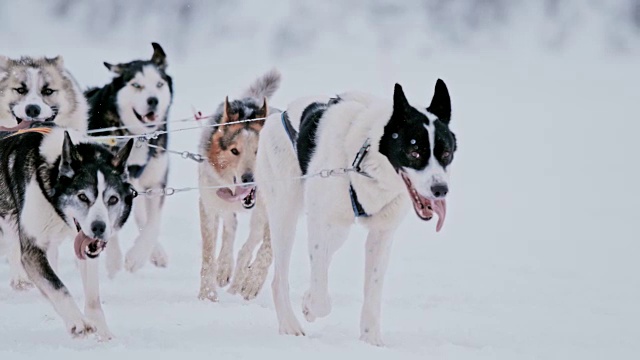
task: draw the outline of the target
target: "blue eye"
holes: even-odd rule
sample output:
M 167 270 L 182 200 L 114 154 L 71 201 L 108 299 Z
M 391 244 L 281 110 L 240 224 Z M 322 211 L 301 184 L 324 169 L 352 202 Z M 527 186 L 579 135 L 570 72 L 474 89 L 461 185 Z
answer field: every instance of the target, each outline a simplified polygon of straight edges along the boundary
M 130 85 L 136 89 L 140 89 L 143 87 L 138 83 L 133 83 Z
M 162 88 L 164 85 L 164 83 L 162 82 L 158 82 L 157 84 L 157 88 Z

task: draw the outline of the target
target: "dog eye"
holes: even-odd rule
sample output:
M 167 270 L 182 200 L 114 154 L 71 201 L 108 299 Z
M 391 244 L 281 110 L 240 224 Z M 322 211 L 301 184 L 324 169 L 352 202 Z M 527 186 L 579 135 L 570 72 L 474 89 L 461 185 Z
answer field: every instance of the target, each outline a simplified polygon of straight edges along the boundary
M 108 200 L 108 205 L 112 206 L 118 203 L 119 201 L 118 197 L 114 196 L 111 196 Z
M 132 83 L 131 86 L 136 89 L 140 89 L 143 87 L 138 83 Z
M 48 96 L 52 95 L 55 91 L 51 89 L 47 88 L 44 88 L 41 92 L 42 95 L 44 96 Z
M 450 156 L 451 155 L 449 151 L 444 151 L 442 154 L 442 158 L 444 159 L 448 159 Z
M 164 86 L 164 83 L 162 82 L 158 82 L 157 84 L 157 88 L 160 88 Z
M 26 88 L 25 87 L 21 87 L 19 88 L 15 88 L 14 91 L 16 91 L 18 94 L 23 95 L 27 93 L 28 92 Z
M 83 202 L 88 203 L 89 201 L 88 197 L 83 193 L 79 193 L 81 194 L 78 194 L 78 199 L 82 201 Z
M 419 159 L 421 157 L 420 153 L 416 151 L 413 151 L 409 154 L 413 157 L 417 159 Z
M 233 148 L 230 150 L 233 155 L 238 156 L 240 154 L 238 150 L 235 148 Z

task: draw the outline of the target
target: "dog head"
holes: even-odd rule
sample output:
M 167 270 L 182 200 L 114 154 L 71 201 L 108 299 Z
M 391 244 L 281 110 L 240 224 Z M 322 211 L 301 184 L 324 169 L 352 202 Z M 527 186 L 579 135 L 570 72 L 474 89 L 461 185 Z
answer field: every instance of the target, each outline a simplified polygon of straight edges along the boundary
M 236 100 L 230 103 L 227 97 L 222 105 L 221 119 L 217 122 L 223 126 L 217 127 L 211 136 L 207 157 L 209 162 L 222 182 L 236 184 L 234 189 L 227 188 L 218 190 L 217 195 L 226 201 L 242 201 L 243 206 L 248 209 L 255 205 L 256 198 L 255 194 L 256 188 L 254 181 L 254 171 L 258 146 L 259 134 L 264 124 L 264 120 L 260 120 L 241 123 L 233 123 L 242 120 L 264 118 L 268 115 L 267 101 L 264 97 L 262 105 L 252 99 Z
M 116 88 L 116 100 L 119 115 L 124 125 L 128 127 L 129 132 L 140 134 L 154 131 L 160 126 L 160 122 L 165 120 L 172 101 L 172 78 L 166 74 L 167 61 L 165 53 L 159 44 L 152 43 L 154 51 L 150 60 L 140 60 L 114 65 L 104 62 L 105 66 L 116 75 L 112 83 Z
M 133 196 L 131 185 L 127 181 L 126 162 L 133 146 L 132 139 L 115 155 L 101 145 L 82 143 L 75 145 L 66 131 L 62 152 L 56 164 L 57 180 L 54 190 L 56 206 L 62 213 L 69 224 L 74 224 L 79 233 L 75 243 L 76 255 L 80 258 L 98 256 L 110 238 L 124 225 L 131 211 Z
M 454 158 L 454 154 L 457 148 L 455 134 L 448 129 L 451 118 L 451 104 L 448 90 L 443 80 L 438 80 L 435 87 L 435 92 L 430 105 L 427 109 L 411 106 L 408 102 L 401 86 L 397 83 L 394 90 L 393 111 L 391 118 L 385 127 L 380 143 L 380 152 L 387 157 L 398 173 L 403 179 L 417 215 L 424 220 L 430 220 L 434 210 L 439 216 L 437 230 L 441 229 L 446 212 L 445 198 L 449 190 L 449 167 Z
M 30 121 L 49 121 L 61 125 L 86 130 L 86 101 L 79 90 L 75 81 L 65 69 L 62 57 L 48 58 L 36 58 L 24 57 L 15 60 L 0 56 L 0 118 L 5 126 L 14 126 L 25 120 Z M 78 124 L 71 123 L 78 120 Z

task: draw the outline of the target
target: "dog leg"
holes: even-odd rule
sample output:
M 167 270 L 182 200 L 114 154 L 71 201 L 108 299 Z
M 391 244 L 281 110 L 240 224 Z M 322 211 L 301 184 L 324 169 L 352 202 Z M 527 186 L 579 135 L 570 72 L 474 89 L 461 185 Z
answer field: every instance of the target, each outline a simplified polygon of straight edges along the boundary
M 289 285 L 289 272 L 291 256 L 295 235 L 297 219 L 301 209 L 301 189 L 285 188 L 275 193 L 279 196 L 271 196 L 267 202 L 268 216 L 271 232 L 274 260 L 274 276 L 272 284 L 272 290 L 279 326 L 279 333 L 296 336 L 305 335 L 303 330 L 294 314 L 291 303 Z M 291 185 L 299 188 L 300 185 Z
M 99 289 L 99 258 L 94 259 L 80 260 L 79 262 L 85 297 L 85 315 L 95 324 L 97 336 L 100 341 L 106 341 L 111 340 L 113 336 L 107 325 L 101 303 Z
M 106 256 L 106 266 L 108 277 L 111 279 L 115 278 L 117 273 L 122 270 L 123 261 L 123 257 L 121 249 L 119 242 L 119 238 L 117 234 L 112 236 L 107 245 L 105 250 Z
M 21 250 L 19 241 L 16 234 L 16 239 L 10 239 L 10 250 L 8 256 L 10 276 L 10 284 L 13 289 L 17 291 L 22 291 L 30 289 L 34 286 L 31 282 L 22 264 L 21 257 Z
M 238 293 L 242 288 L 246 278 L 254 251 L 262 239 L 264 228 L 262 224 L 263 220 L 264 214 L 259 213 L 258 205 L 251 214 L 250 227 L 250 232 L 247 240 L 243 245 L 237 255 L 236 264 L 233 276 L 233 281 L 228 291 L 229 293 L 234 294 Z
M 232 275 L 234 262 L 233 255 L 233 250 L 237 227 L 237 217 L 235 213 L 226 212 L 222 214 L 223 222 L 222 243 L 219 255 L 217 259 L 217 281 L 219 286 L 222 287 L 227 286 Z
M 200 217 L 200 223 L 202 242 L 202 258 L 200 291 L 198 297 L 199 299 L 204 300 L 217 301 L 216 284 L 215 278 L 216 270 L 216 262 L 215 253 L 219 219 L 217 214 L 212 215 L 207 212 L 202 200 L 199 201 Z
M 241 293 L 245 300 L 250 300 L 256 297 L 263 286 L 267 276 L 269 268 L 272 262 L 273 254 L 268 223 L 265 223 L 263 232 L 264 236 L 263 242 L 258 251 L 255 259 L 248 268 L 246 277 L 241 289 Z
M 44 251 L 36 246 L 30 245 L 35 241 L 32 239 L 21 239 L 22 262 L 27 273 L 32 281 L 45 296 L 49 299 L 57 313 L 62 317 L 68 331 L 75 337 L 83 337 L 96 331 L 95 326 L 87 319 L 82 314 L 67 289 L 50 266 Z
M 50 246 L 47 250 L 47 256 L 49 263 L 52 268 L 54 272 L 58 273 L 58 260 L 59 250 L 58 246 Z
M 125 259 L 125 267 L 129 272 L 134 272 L 143 267 L 146 262 L 150 260 L 150 256 L 158 242 L 160 227 L 161 203 L 162 199 L 159 197 L 146 198 L 147 221 L 136 240 L 134 245 L 128 252 Z
M 370 230 L 366 243 L 365 277 L 364 300 L 361 316 L 361 340 L 376 346 L 384 346 L 381 335 L 380 324 L 381 300 L 384 278 L 387 268 L 391 249 L 392 239 L 392 231 Z
M 325 221 L 317 214 L 315 216 L 311 213 L 308 217 L 308 247 L 311 270 L 310 275 L 310 288 L 305 294 L 303 299 L 302 310 L 307 321 L 312 322 L 317 318 L 327 316 L 331 311 L 331 302 L 328 290 L 328 272 L 330 263 L 333 255 L 344 243 L 349 234 L 350 225 L 341 225 Z

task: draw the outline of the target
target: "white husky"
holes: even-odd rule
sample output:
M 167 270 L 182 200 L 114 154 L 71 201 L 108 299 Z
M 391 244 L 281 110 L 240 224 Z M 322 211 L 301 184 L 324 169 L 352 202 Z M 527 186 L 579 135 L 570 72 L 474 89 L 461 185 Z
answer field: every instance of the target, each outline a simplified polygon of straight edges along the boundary
M 381 294 L 393 235 L 411 202 L 418 217 L 428 221 L 436 212 L 439 217 L 437 229 L 441 229 L 444 219 L 449 165 L 456 149 L 455 137 L 448 127 L 451 111 L 449 94 L 446 85 L 439 79 L 431 105 L 427 108 L 410 106 L 400 86 L 396 84 L 393 103 L 360 93 L 347 93 L 335 98 L 307 98 L 293 102 L 282 115 L 274 114 L 266 122 L 261 134 L 256 167 L 256 178 L 266 205 L 274 255 L 275 271 L 272 287 L 280 334 L 305 335 L 291 308 L 288 280 L 290 259 L 298 214 L 304 209 L 308 217 L 308 244 L 311 267 L 310 286 L 303 299 L 303 314 L 309 322 L 328 315 L 332 309 L 328 289 L 328 268 L 333 254 L 346 240 L 351 225 L 357 220 L 369 229 L 366 245 L 365 296 L 361 317 L 361 339 L 375 345 L 382 345 L 380 325 Z M 327 178 L 313 175 L 328 169 L 348 169 L 359 169 Z M 268 180 L 299 177 L 304 175 L 312 177 L 290 182 L 276 182 Z

